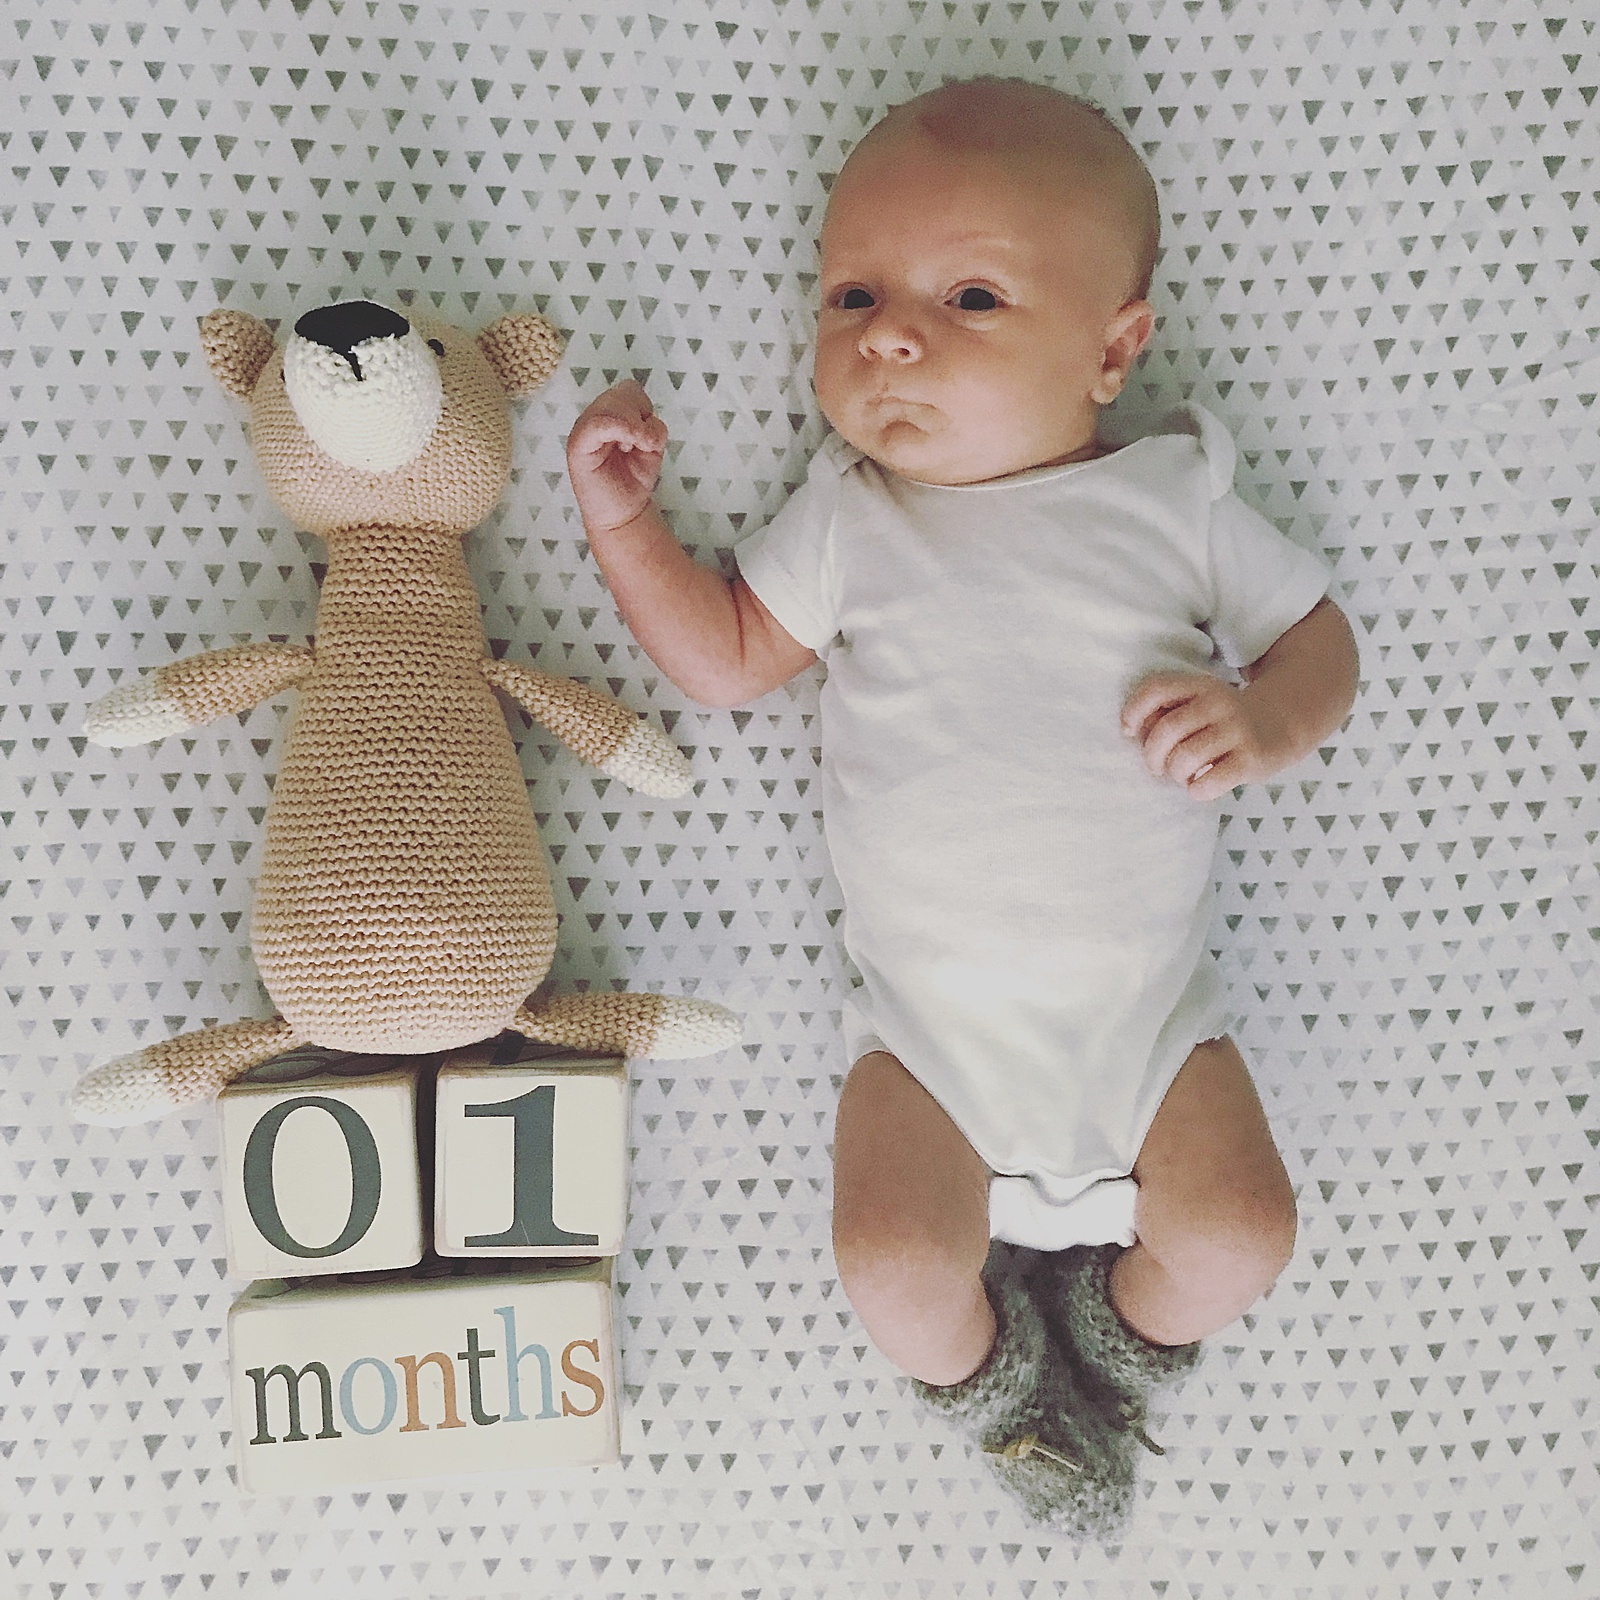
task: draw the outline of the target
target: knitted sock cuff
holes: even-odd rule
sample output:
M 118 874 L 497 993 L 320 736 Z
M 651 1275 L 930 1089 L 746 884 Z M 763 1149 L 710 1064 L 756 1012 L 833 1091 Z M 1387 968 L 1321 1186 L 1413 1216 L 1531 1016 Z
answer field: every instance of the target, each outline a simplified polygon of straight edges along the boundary
M 1018 1414 L 1040 1392 L 1048 1350 L 1044 1321 L 1023 1288 L 1014 1284 L 985 1285 L 996 1320 L 996 1335 L 990 1351 L 976 1371 L 956 1384 L 937 1387 L 912 1378 L 911 1389 L 932 1411 L 980 1434 Z
M 1184 1375 L 1196 1364 L 1200 1347 L 1198 1342 L 1176 1346 L 1153 1344 L 1125 1323 L 1112 1304 L 1110 1278 L 1113 1264 L 1122 1252 L 1121 1247 L 1111 1245 L 1085 1250 L 1081 1260 L 1061 1264 L 1065 1283 L 1066 1326 L 1073 1345 L 1082 1358 L 1124 1391 L 1141 1391 Z

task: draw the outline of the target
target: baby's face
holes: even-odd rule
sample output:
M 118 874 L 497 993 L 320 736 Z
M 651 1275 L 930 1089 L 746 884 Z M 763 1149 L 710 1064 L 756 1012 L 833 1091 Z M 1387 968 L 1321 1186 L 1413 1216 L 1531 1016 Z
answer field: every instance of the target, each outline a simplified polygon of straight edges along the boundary
M 1098 408 L 1113 399 L 1150 329 L 1149 307 L 1127 299 L 1134 249 L 1087 186 L 1074 186 L 1050 163 L 991 152 L 952 151 L 911 130 L 873 142 L 856 153 L 835 185 L 822 235 L 821 302 L 815 380 L 821 410 L 838 433 L 869 457 L 906 478 L 933 484 L 974 483 L 1098 453 L 1095 430 Z

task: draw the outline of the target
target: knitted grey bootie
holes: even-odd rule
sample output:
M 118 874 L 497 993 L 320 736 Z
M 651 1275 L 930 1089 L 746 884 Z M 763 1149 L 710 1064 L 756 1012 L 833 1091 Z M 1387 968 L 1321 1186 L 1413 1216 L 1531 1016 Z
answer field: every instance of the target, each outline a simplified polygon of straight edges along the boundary
M 1130 1483 L 1133 1476 L 1133 1441 L 1158 1455 L 1165 1451 L 1151 1440 L 1145 1428 L 1149 1398 L 1157 1387 L 1174 1382 L 1190 1371 L 1198 1360 L 1200 1345 L 1161 1346 L 1149 1342 L 1123 1322 L 1111 1302 L 1110 1271 L 1123 1248 L 1114 1245 L 1080 1246 L 1043 1256 L 1030 1277 L 1030 1290 L 1038 1302 L 1056 1354 L 1075 1372 L 1080 1390 L 1088 1399 L 1104 1449 L 1120 1454 L 1127 1462 Z
M 1095 1430 L 1083 1420 L 1089 1408 L 1075 1389 L 1073 1374 L 1054 1351 L 1038 1308 L 1023 1286 L 1007 1283 L 986 1286 L 997 1324 L 995 1341 L 983 1364 L 965 1380 L 951 1386 L 933 1386 L 913 1378 L 911 1389 L 933 1413 L 954 1424 L 982 1451 L 991 1469 L 1032 1520 L 1081 1539 L 1095 1536 L 1115 1518 L 1115 1505 L 1131 1493 L 1132 1471 L 1123 1474 L 1096 1441 Z

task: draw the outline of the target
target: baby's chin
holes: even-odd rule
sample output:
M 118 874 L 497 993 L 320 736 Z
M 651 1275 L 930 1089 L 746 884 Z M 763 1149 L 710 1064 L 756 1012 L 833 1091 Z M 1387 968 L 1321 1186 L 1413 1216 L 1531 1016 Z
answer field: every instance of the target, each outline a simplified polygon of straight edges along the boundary
M 909 481 L 935 486 L 964 486 L 995 480 L 1026 469 L 1031 463 L 1019 465 L 997 453 L 986 451 L 949 433 L 935 434 L 908 423 L 898 422 L 873 431 L 869 442 L 851 438 L 847 441 L 879 465 Z
M 833 427 L 851 446 L 882 467 L 907 480 L 937 486 L 954 486 L 976 482 L 999 474 L 988 472 L 981 453 L 930 414 L 915 421 L 903 416 L 886 417 L 880 414 L 867 419 L 829 419 Z

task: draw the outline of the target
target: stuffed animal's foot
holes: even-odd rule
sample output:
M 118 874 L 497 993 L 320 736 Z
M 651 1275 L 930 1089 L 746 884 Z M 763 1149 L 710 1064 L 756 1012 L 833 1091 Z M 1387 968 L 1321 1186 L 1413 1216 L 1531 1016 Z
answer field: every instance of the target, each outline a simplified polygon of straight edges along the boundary
M 743 1030 L 738 1015 L 716 1003 L 687 997 L 604 992 L 558 996 L 525 1004 L 511 1021 L 512 1029 L 537 1042 L 563 1045 L 586 1051 L 663 1059 L 684 1059 L 714 1053 L 737 1043 Z
M 79 1081 L 69 1099 L 73 1115 L 83 1122 L 112 1126 L 127 1125 L 159 1117 L 180 1106 L 213 1097 L 225 1085 L 255 1065 L 304 1042 L 282 1018 L 265 1021 L 248 1020 L 180 1035 L 97 1067 Z

